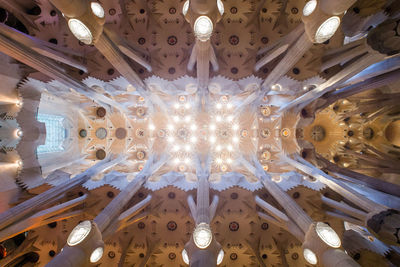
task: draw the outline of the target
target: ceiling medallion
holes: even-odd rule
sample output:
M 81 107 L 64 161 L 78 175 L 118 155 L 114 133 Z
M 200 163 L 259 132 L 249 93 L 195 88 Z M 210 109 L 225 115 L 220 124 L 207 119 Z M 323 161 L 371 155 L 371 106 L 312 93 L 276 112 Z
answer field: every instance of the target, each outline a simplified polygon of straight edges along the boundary
M 271 113 L 271 111 L 269 107 L 267 106 L 262 106 L 260 109 L 261 114 L 265 117 L 268 117 Z
M 289 129 L 285 128 L 283 130 L 282 128 L 281 135 L 286 138 L 290 136 L 291 133 Z
M 262 129 L 261 132 L 261 136 L 264 138 L 268 138 L 270 135 L 271 134 L 269 129 L 265 128 L 266 129 Z
M 136 115 L 139 117 L 143 117 L 146 113 L 146 111 L 144 107 L 138 107 L 136 110 Z
M 146 155 L 144 151 L 138 151 L 136 154 L 138 160 L 143 160 L 144 159 Z
M 146 131 L 144 129 L 140 128 L 139 127 L 136 131 L 136 136 L 139 138 L 144 138 L 146 135 Z
M 107 136 L 107 130 L 104 128 L 99 128 L 97 129 L 95 134 L 97 138 L 101 139 L 105 139 Z

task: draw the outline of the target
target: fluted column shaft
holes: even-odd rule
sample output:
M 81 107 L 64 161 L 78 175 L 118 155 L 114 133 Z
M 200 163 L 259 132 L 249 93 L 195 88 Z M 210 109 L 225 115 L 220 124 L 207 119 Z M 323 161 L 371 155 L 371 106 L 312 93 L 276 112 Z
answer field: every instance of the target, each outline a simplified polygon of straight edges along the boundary
M 72 179 L 70 179 L 40 194 L 35 196 L 4 212 L 0 216 L 0 229 L 2 229 L 17 221 L 21 219 L 30 213 L 34 212 L 38 209 L 43 205 L 50 204 L 56 200 L 69 190 L 82 184 L 88 180 L 94 175 L 100 172 L 117 164 L 123 159 L 118 158 L 114 160 L 106 163 L 102 162 L 90 168 L 83 173 Z
M 210 223 L 209 192 L 209 188 L 208 177 L 204 175 L 200 175 L 199 174 L 198 179 L 197 201 L 196 217 L 195 219 L 197 224 L 203 222 L 207 223 L 208 224 Z
M 309 228 L 313 221 L 295 201 L 285 192 L 274 182 L 267 176 L 260 177 L 260 179 L 264 185 L 264 186 L 268 191 L 274 198 L 278 202 L 297 225 L 301 228 L 303 232 L 306 232 Z
M 125 206 L 142 186 L 145 181 L 147 177 L 139 174 L 136 178 L 132 181 L 114 198 L 94 220 L 98 227 L 101 232 L 104 232 L 105 230 L 113 220 L 119 216 L 122 210 Z
M 196 40 L 196 42 L 195 46 L 197 46 L 196 50 L 197 56 L 197 76 L 199 88 L 204 89 L 208 88 L 209 79 L 210 57 L 211 53 L 210 48 L 211 50 L 211 44 L 210 40 L 209 40 L 205 42 L 198 40 Z

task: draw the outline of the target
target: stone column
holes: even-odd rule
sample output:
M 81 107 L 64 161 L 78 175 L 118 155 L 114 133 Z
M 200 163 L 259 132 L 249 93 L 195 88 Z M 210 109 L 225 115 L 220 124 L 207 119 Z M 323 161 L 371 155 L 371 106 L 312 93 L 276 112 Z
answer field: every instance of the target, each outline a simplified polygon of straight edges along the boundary
M 87 170 L 81 174 L 58 185 L 40 194 L 35 196 L 0 214 L 0 230 L 14 223 L 28 215 L 33 213 L 39 210 L 41 206 L 46 204 L 50 204 L 60 198 L 63 194 L 67 192 L 73 188 L 78 186 L 82 184 L 98 173 L 104 171 L 109 168 L 117 164 L 122 161 L 123 157 L 119 157 L 119 158 L 109 161 L 100 162 Z
M 333 232 L 335 231 L 324 223 L 314 222 L 293 199 L 282 190 L 276 183 L 272 181 L 267 173 L 263 169 L 255 157 L 254 161 L 255 167 L 251 168 L 251 164 L 244 159 L 242 159 L 242 163 L 257 177 L 261 180 L 268 191 L 274 198 L 281 205 L 293 222 L 295 222 L 305 234 L 303 245 L 303 248 L 310 250 L 314 254 L 316 261 L 321 261 L 323 266 L 356 266 L 360 266 L 352 260 L 349 256 L 342 251 L 338 249 L 341 245 L 340 240 L 336 233 L 336 242 L 340 243 L 334 246 L 330 245 L 317 234 L 316 226 L 322 224 L 329 228 Z M 335 257 L 331 255 L 337 255 Z
M 81 243 L 74 245 L 66 244 L 61 252 L 51 261 L 45 266 L 50 267 L 55 267 L 64 266 L 69 267 L 82 266 L 86 266 L 90 264 L 90 258 L 93 252 L 97 249 L 104 248 L 103 233 L 110 235 L 111 231 L 107 231 L 109 226 L 114 230 L 120 219 L 124 219 L 126 217 L 124 213 L 122 216 L 124 218 L 119 218 L 123 209 L 141 187 L 146 180 L 166 162 L 166 157 L 154 164 L 154 155 L 147 160 L 146 164 L 140 173 L 99 213 L 93 221 L 86 221 L 82 223 L 91 224 L 91 229 L 89 234 Z M 136 205 L 135 208 L 138 209 L 143 205 Z M 131 213 L 136 211 L 129 210 L 126 212 Z

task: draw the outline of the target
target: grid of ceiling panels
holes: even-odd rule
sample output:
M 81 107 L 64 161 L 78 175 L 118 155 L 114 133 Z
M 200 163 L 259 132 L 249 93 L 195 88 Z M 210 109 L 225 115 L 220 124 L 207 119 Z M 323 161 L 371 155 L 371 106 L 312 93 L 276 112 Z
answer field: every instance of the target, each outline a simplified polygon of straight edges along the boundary
M 45 144 L 38 146 L 37 150 L 37 154 L 51 153 L 63 151 L 64 150 L 63 143 L 66 137 L 65 129 L 63 123 L 64 117 L 55 115 L 45 114 L 38 114 L 37 120 L 45 124 L 46 130 L 46 137 Z

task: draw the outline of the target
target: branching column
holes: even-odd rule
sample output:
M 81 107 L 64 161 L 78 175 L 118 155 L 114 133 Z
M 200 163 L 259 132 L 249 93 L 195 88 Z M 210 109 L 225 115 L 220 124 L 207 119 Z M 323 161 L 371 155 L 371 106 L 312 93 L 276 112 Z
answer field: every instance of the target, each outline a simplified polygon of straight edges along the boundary
M 50 204 L 57 200 L 70 190 L 82 184 L 98 173 L 104 171 L 109 168 L 117 164 L 122 161 L 123 157 L 118 158 L 111 161 L 100 162 L 76 177 L 72 179 L 66 181 L 40 194 L 35 196 L 8 210 L 1 214 L 0 215 L 0 229 L 3 229 L 12 224 L 20 220 L 26 216 L 39 210 L 42 205 Z
M 142 171 L 117 195 L 96 217 L 93 221 L 85 221 L 78 225 L 69 236 L 74 236 L 74 230 L 80 227 L 81 224 L 90 225 L 90 228 L 87 235 L 80 243 L 74 244 L 68 243 L 56 257 L 46 265 L 50 267 L 67 266 L 73 267 L 76 266 L 86 266 L 91 262 L 97 262 L 99 259 L 93 261 L 92 256 L 96 250 L 101 250 L 100 258 L 101 258 L 104 248 L 103 233 L 107 233 L 107 236 L 120 229 L 119 225 L 136 214 L 138 210 L 142 208 L 149 203 L 150 198 L 149 197 L 121 214 L 122 211 L 135 194 L 142 186 L 147 179 L 165 163 L 166 159 L 165 157 L 155 163 L 154 160 L 154 155 L 148 159 Z M 108 228 L 112 230 L 107 232 Z
M 259 162 L 255 158 L 254 160 L 255 168 L 243 158 L 241 160 L 244 166 L 246 166 L 256 177 L 260 179 L 268 191 L 283 208 L 294 223 L 298 225 L 298 226 L 305 235 L 303 245 L 305 253 L 306 251 L 310 251 L 316 258 L 322 262 L 322 265 L 327 267 L 334 266 L 359 266 L 357 263 L 341 250 L 339 249 L 340 245 L 340 240 L 336 233 L 335 234 L 339 242 L 339 246 L 333 246 L 320 238 L 317 232 L 318 228 L 321 224 L 329 230 L 334 232 L 334 230 L 324 223 L 314 222 L 295 201 L 274 182 L 272 181 L 270 177 L 263 169 Z M 276 211 L 274 213 L 283 220 L 286 218 Z M 275 210 L 264 206 L 261 206 L 267 210 Z M 296 236 L 299 236 L 299 233 L 295 233 Z M 290 226 L 286 228 L 290 231 Z
M 209 193 L 209 184 L 208 179 L 209 175 L 208 171 L 205 171 L 198 163 L 197 170 L 198 183 L 197 192 L 197 204 L 195 204 L 192 196 L 188 196 L 188 204 L 196 225 L 190 240 L 185 246 L 185 251 L 188 255 L 190 266 L 216 266 L 217 260 L 217 256 L 222 246 L 216 241 L 214 236 L 210 227 L 210 223 L 215 214 L 218 203 L 218 196 L 215 195 L 210 206 Z M 212 238 L 205 244 L 203 244 L 204 240 L 201 240 L 201 236 L 207 236 L 207 238 Z M 197 236 L 198 233 L 200 237 Z
M 315 178 L 326 185 L 334 191 L 341 195 L 346 199 L 363 210 L 356 209 L 344 203 L 340 203 L 332 200 L 325 201 L 325 203 L 334 207 L 350 215 L 344 218 L 342 215 L 337 216 L 346 220 L 348 218 L 356 223 L 367 227 L 382 241 L 389 244 L 394 245 L 400 244 L 399 233 L 398 229 L 400 228 L 400 213 L 383 205 L 376 203 L 360 194 L 342 182 L 336 180 L 311 164 L 298 155 L 295 155 L 295 160 L 285 156 L 281 156 L 282 160 L 290 164 L 305 173 Z M 358 220 L 352 219 L 352 216 L 356 216 Z M 335 212 L 330 215 L 336 216 Z

